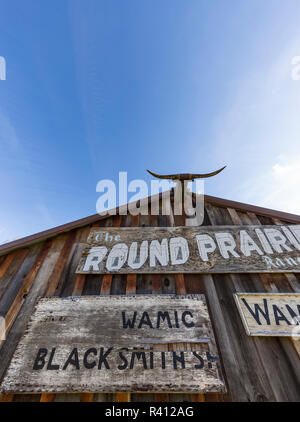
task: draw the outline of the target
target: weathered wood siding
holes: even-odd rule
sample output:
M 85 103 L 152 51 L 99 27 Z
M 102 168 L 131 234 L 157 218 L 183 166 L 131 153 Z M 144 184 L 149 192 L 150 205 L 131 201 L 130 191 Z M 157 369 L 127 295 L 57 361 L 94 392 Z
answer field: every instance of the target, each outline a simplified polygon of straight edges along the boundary
M 182 394 L 161 393 L 157 394 L 141 393 L 118 393 L 108 394 L 100 393 L 62 394 L 28 394 L 2 395 L 0 400 L 7 401 L 179 401 L 300 401 L 300 358 L 299 343 L 288 338 L 270 337 L 248 337 L 234 301 L 233 292 L 300 292 L 300 275 L 295 273 L 251 274 L 122 274 L 84 275 L 75 273 L 82 252 L 88 236 L 91 224 L 24 248 L 20 248 L 0 258 L 0 315 L 5 317 L 8 330 L 6 340 L 0 343 L 0 381 L 2 379 L 16 347 L 23 333 L 39 297 L 51 296 L 129 294 L 205 294 L 214 330 L 228 393 Z M 216 206 L 207 202 L 205 208 L 205 217 L 203 225 L 283 225 L 294 223 L 235 209 Z M 135 216 L 127 215 L 110 217 L 94 222 L 93 227 L 149 227 L 179 226 L 184 224 L 184 216 Z M 164 345 L 166 351 L 177 350 L 178 345 L 174 344 Z M 185 348 L 188 352 L 198 345 L 185 343 Z

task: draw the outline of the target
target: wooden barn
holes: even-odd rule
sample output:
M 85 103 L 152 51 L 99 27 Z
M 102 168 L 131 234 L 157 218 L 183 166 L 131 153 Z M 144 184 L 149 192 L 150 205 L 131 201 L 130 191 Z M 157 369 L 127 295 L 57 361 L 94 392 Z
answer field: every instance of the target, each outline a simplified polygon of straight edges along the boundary
M 257 293 L 284 298 L 289 296 L 297 299 L 299 313 L 300 273 L 300 257 L 297 262 L 297 250 L 285 260 L 286 267 L 280 266 L 260 271 L 254 265 L 248 272 L 241 267 L 231 272 L 231 263 L 224 267 L 224 271 L 199 270 L 195 267 L 191 273 L 185 265 L 185 271 L 168 271 L 169 266 L 151 272 L 151 268 L 144 271 L 92 273 L 77 272 L 90 232 L 98 228 L 114 229 L 127 228 L 138 231 L 148 228 L 158 228 L 153 233 L 164 228 L 181 227 L 185 225 L 185 215 L 162 215 L 162 196 L 159 195 L 160 215 L 122 215 L 117 211 L 117 215 L 101 217 L 97 214 L 27 237 L 0 246 L 0 314 L 5 320 L 6 338 L 0 342 L 0 381 L 6 385 L 0 397 L 0 401 L 13 402 L 28 401 L 55 402 L 60 401 L 105 402 L 223 402 L 234 401 L 249 402 L 300 401 L 300 341 L 285 332 L 281 324 L 284 317 L 277 306 L 277 333 L 273 331 L 270 322 L 270 330 L 254 336 L 237 304 L 235 293 Z M 148 387 L 125 390 L 122 386 L 109 391 L 89 387 L 88 381 L 82 389 L 76 389 L 77 378 L 74 374 L 74 386 L 67 391 L 39 386 L 38 381 L 34 388 L 27 388 L 17 378 L 21 376 L 12 365 L 12 361 L 20 362 L 20 351 L 15 353 L 24 336 L 37 304 L 41 298 L 66 298 L 82 296 L 107 297 L 126 294 L 138 303 L 138 295 L 159 301 L 164 295 L 182 298 L 205 297 L 215 340 L 216 352 L 220 359 L 219 371 L 225 388 L 190 389 L 186 388 L 173 389 L 150 387 L 152 380 L 148 380 Z M 259 227 L 292 227 L 300 224 L 300 216 L 236 202 L 205 195 L 205 214 L 202 226 L 213 231 L 220 225 L 225 232 L 227 225 L 232 230 L 236 227 L 255 226 L 260 234 Z M 183 342 L 164 343 L 161 347 L 166 353 L 179 350 L 192 351 L 195 343 Z M 15 383 L 11 391 L 4 382 L 11 367 L 10 383 Z M 297 246 L 297 238 L 288 231 L 287 240 Z M 171 190 L 170 205 L 173 210 L 174 194 Z M 285 252 L 291 250 L 288 242 Z M 249 257 L 247 264 L 253 265 Z M 256 317 L 263 316 L 258 311 Z M 279 255 L 279 263 L 283 262 Z

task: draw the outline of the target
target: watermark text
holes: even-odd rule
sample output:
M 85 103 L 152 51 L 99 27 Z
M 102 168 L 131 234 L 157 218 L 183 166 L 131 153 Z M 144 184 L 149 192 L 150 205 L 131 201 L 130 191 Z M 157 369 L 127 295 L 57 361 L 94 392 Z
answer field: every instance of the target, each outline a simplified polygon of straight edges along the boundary
M 190 226 L 198 226 L 202 224 L 204 219 L 204 179 L 197 179 L 193 182 L 188 180 L 182 181 L 178 180 L 174 181 L 164 180 L 151 180 L 150 190 L 146 181 L 139 179 L 132 180 L 128 184 L 127 172 L 119 172 L 118 187 L 113 180 L 105 179 L 98 182 L 96 186 L 96 192 L 101 194 L 97 200 L 96 205 L 96 210 L 100 216 L 109 215 L 125 215 L 129 214 L 134 215 L 162 215 L 171 216 L 185 215 L 185 225 Z M 174 200 L 171 202 L 171 192 L 174 188 Z M 118 201 L 119 207 L 117 212 L 117 203 Z M 193 183 L 195 188 L 193 193 Z M 173 207 L 170 205 L 173 201 Z M 130 198 L 127 197 L 132 194 Z

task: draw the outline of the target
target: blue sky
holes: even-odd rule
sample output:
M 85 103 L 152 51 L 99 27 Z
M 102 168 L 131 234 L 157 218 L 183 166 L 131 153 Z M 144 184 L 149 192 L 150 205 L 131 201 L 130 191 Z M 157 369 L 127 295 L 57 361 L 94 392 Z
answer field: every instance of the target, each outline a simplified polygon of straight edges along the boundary
M 223 173 L 205 182 L 205 190 L 207 194 L 300 214 L 300 80 L 291 79 L 292 58 L 300 55 L 300 0 L 104 0 L 4 0 L 0 0 L 0 55 L 6 59 L 6 81 L 0 81 L 0 242 L 11 240 L 95 213 L 97 200 L 96 183 L 102 179 L 118 180 L 118 171 L 128 171 L 128 179 L 152 179 L 146 172 L 147 168 L 159 172 L 207 172 L 228 165 Z

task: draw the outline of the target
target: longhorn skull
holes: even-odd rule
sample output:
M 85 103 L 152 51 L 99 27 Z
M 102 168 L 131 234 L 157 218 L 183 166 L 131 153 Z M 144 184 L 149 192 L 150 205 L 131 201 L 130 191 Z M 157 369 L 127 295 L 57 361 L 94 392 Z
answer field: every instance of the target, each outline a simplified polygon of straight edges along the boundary
M 148 170 L 146 171 L 149 173 L 153 176 L 158 178 L 161 179 L 167 179 L 183 181 L 186 180 L 194 181 L 194 179 L 201 178 L 206 178 L 214 176 L 221 172 L 221 171 L 225 169 L 226 165 L 220 169 L 210 173 L 202 174 L 188 174 L 190 173 L 184 174 L 179 174 L 163 175 L 157 174 Z

